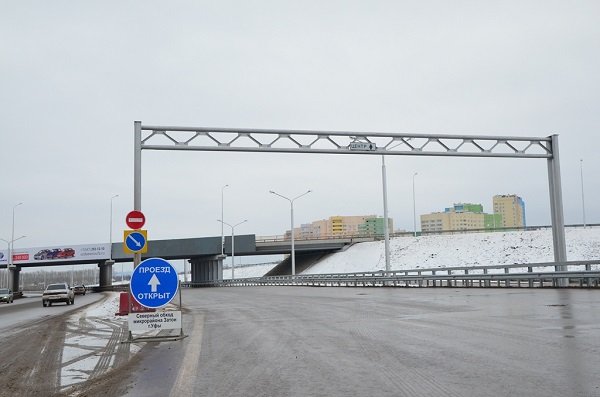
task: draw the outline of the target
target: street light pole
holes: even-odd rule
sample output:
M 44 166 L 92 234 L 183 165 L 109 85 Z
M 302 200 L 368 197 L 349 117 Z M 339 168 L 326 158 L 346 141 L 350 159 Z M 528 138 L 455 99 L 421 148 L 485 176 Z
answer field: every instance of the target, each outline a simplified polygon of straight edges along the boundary
M 13 247 L 15 239 L 14 237 L 15 217 L 15 208 L 23 204 L 23 202 L 21 202 L 13 206 L 12 215 L 12 227 L 11 240 L 9 256 L 9 261 L 7 265 L 7 270 L 9 270 L 13 265 Z M 13 285 L 13 289 L 14 291 L 14 287 Z
M 113 196 L 112 196 L 110 200 L 110 238 L 110 253 L 109 257 L 112 262 L 112 241 L 113 221 L 113 199 L 120 196 L 117 194 Z
M 234 242 L 234 238 L 235 232 L 234 234 L 235 227 L 244 223 L 248 221 L 246 220 L 245 220 L 234 225 L 232 225 L 220 219 L 216 220 L 220 222 L 223 224 L 227 225 L 231 228 L 232 238 L 231 236 L 232 262 L 232 281 L 234 278 L 234 271 L 235 255 Z
M 385 156 L 383 155 L 381 156 L 382 164 L 382 176 L 383 194 L 384 216 L 384 237 L 385 265 L 385 269 L 388 273 L 391 269 L 390 262 L 390 246 L 388 224 L 388 213 L 387 190 L 386 171 L 385 160 Z
M 221 219 L 224 219 L 224 189 L 230 185 L 227 184 L 222 187 L 221 192 Z M 223 224 L 221 221 L 221 257 L 225 256 L 224 255 L 224 237 Z
M 585 205 L 584 196 L 584 187 L 583 168 L 583 159 L 580 159 L 580 163 L 581 183 L 581 187 L 582 205 L 583 225 L 584 229 L 586 226 Z
M 296 275 L 295 266 L 295 247 L 294 226 L 294 215 L 293 202 L 297 199 L 306 195 L 311 192 L 311 189 L 302 194 L 292 199 L 282 195 L 274 191 L 270 190 L 270 193 L 278 196 L 290 202 L 290 207 L 291 229 L 291 250 L 292 272 L 292 276 Z
M 417 235 L 416 224 L 416 208 L 415 189 L 415 176 L 419 174 L 416 171 L 413 175 L 413 223 L 414 237 L 418 236 Z
M 110 243 L 109 248 L 109 259 L 112 264 L 112 241 L 113 221 L 113 199 L 120 196 L 117 194 L 113 196 L 112 196 L 110 200 L 110 235 L 109 239 Z M 122 262 L 121 271 L 121 281 L 123 284 L 123 275 L 124 271 L 123 264 Z

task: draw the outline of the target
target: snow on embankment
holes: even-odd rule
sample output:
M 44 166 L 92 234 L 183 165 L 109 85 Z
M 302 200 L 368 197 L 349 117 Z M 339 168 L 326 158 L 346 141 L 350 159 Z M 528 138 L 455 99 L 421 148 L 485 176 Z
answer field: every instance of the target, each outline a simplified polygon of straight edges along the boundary
M 552 232 L 549 228 L 544 230 L 484 233 L 470 233 L 450 235 L 439 235 L 412 237 L 398 237 L 390 240 L 390 258 L 392 270 L 462 266 L 496 265 L 503 264 L 553 262 Z M 385 270 L 384 241 L 357 244 L 342 252 L 332 254 L 305 271 L 305 274 L 343 273 Z M 600 228 L 568 228 L 566 232 L 567 260 L 600 260 Z

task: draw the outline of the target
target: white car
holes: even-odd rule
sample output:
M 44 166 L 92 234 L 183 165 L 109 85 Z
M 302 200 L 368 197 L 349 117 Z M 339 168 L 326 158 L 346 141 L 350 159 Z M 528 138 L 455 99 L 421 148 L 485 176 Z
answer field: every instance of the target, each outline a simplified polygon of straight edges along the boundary
M 12 303 L 14 299 L 14 297 L 12 292 L 10 289 L 2 288 L 0 290 L 0 302 Z
M 46 288 L 43 293 L 42 298 L 43 307 L 51 306 L 54 302 L 64 302 L 68 305 L 70 304 L 74 304 L 74 293 L 67 283 L 59 283 L 55 284 L 49 284 Z

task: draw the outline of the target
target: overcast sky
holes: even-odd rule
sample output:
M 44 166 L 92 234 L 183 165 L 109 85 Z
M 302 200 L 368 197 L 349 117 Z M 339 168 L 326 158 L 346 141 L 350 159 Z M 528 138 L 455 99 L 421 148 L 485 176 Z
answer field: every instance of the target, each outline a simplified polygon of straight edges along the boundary
M 600 110 L 600 1 L 305 1 L 0 1 L 0 146 L 2 157 L 0 208 L 0 238 L 10 239 L 13 205 L 23 202 L 15 211 L 15 237 L 27 235 L 16 247 L 108 242 L 111 195 L 120 194 L 113 202 L 113 241 L 121 240 L 125 214 L 133 208 L 133 121 L 154 125 L 300 129 L 525 136 L 559 135 L 565 223 L 582 223 L 580 159 L 584 159 L 585 210 L 587 223 L 600 222 L 600 187 L 597 182 Z M 221 189 L 226 183 L 224 219 L 231 224 L 248 219 L 236 232 L 275 236 L 289 228 L 289 203 L 267 192 L 271 189 L 290 197 L 310 189 L 314 192 L 295 202 L 296 225 L 336 215 L 383 214 L 380 156 L 143 151 L 142 204 L 150 240 L 220 235 Z M 481 203 L 491 213 L 492 195 L 517 193 L 525 200 L 529 225 L 550 224 L 546 160 L 452 158 L 387 156 L 389 210 L 397 228 L 412 230 L 412 174 L 416 172 L 416 214 L 435 212 L 459 202 Z

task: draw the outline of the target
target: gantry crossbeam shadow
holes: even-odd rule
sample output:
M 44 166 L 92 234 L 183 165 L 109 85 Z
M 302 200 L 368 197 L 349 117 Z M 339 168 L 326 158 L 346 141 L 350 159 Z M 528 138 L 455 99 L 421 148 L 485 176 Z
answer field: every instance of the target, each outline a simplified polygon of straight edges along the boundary
M 558 135 L 544 137 L 482 136 L 429 134 L 327 131 L 258 129 L 157 126 L 145 126 L 139 121 L 134 121 L 135 144 L 134 153 L 134 210 L 141 210 L 141 150 L 177 150 L 290 153 L 337 154 L 394 155 L 506 158 L 538 158 L 547 160 L 553 236 L 554 257 L 557 271 L 565 271 L 563 263 L 567 261 L 558 145 Z M 139 256 L 135 255 L 134 264 L 139 263 Z

